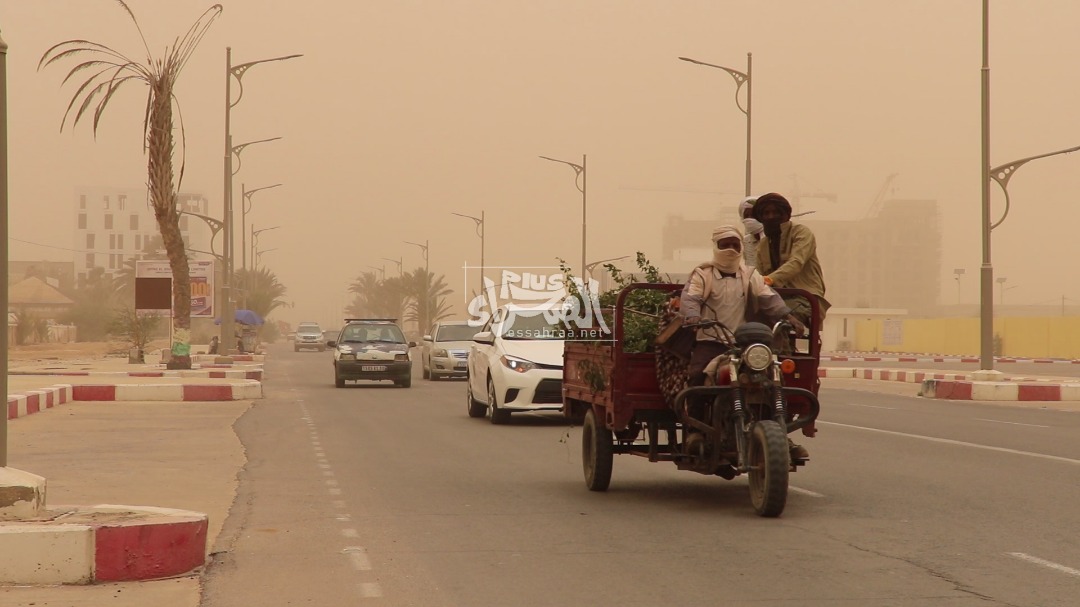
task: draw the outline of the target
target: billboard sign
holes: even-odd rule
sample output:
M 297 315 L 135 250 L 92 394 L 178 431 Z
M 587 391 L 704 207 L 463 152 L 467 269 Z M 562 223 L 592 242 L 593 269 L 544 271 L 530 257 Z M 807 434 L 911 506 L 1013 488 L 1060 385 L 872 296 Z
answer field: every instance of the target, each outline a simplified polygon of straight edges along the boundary
M 172 293 L 172 274 L 168 260 L 137 260 L 136 265 L 136 310 L 154 310 L 171 311 Z M 214 261 L 189 260 L 189 278 L 191 294 L 191 318 L 214 318 Z

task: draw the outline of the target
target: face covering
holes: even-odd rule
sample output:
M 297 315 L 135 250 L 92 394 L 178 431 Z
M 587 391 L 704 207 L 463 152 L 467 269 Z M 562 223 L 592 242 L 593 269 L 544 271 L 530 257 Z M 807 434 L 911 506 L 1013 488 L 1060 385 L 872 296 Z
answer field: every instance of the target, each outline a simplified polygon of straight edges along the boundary
M 734 249 L 715 249 L 713 255 L 713 265 L 722 272 L 729 273 L 735 273 L 739 268 L 743 259 L 741 251 Z
M 752 218 L 744 218 L 742 221 L 747 234 L 756 235 L 754 236 L 761 234 L 764 229 L 763 224 L 757 220 Z

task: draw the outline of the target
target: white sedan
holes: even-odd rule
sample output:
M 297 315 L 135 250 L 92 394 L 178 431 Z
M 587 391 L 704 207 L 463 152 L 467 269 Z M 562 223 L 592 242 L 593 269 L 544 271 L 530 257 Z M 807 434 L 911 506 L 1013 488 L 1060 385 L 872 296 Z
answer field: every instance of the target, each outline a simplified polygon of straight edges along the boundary
M 566 333 L 559 320 L 549 321 L 541 309 L 504 306 L 499 309 L 474 337 L 468 358 L 467 407 L 469 416 L 477 418 L 487 415 L 493 424 L 507 423 L 512 412 L 547 410 L 559 411 L 562 404 L 563 349 Z

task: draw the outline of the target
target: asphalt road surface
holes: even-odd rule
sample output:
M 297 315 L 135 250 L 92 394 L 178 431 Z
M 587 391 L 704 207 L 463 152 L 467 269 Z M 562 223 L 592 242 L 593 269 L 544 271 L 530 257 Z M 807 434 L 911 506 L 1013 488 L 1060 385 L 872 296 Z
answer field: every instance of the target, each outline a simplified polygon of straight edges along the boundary
M 791 476 L 792 490 L 782 518 L 762 520 L 751 511 L 745 479 L 722 481 L 629 456 L 617 456 L 610 491 L 598 494 L 585 489 L 580 462 L 580 428 L 569 428 L 558 415 L 522 414 L 503 427 L 466 417 L 463 382 L 422 382 L 417 369 L 412 389 L 383 384 L 333 387 L 330 353 L 296 353 L 278 347 L 267 367 L 266 395 L 236 425 L 250 461 L 241 476 L 241 489 L 205 580 L 204 607 L 265 605 L 570 606 L 751 605 L 755 606 L 1076 605 L 1080 599 L 1080 507 L 1080 416 L 1063 404 L 1008 406 L 929 400 L 857 389 L 878 382 L 836 381 L 823 388 L 819 437 L 807 441 L 811 463 Z

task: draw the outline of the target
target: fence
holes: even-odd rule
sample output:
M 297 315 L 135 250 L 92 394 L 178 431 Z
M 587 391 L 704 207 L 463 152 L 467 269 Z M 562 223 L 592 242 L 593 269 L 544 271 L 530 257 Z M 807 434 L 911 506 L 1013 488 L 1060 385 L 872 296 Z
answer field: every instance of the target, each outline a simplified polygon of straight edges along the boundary
M 854 347 L 860 351 L 939 354 L 946 355 L 977 355 L 980 351 L 980 320 L 976 318 L 942 318 L 938 319 L 912 319 L 896 320 L 866 319 L 856 321 Z M 1080 316 L 1059 317 L 1003 317 L 994 319 L 995 354 L 1008 357 L 1055 358 L 1080 359 Z

